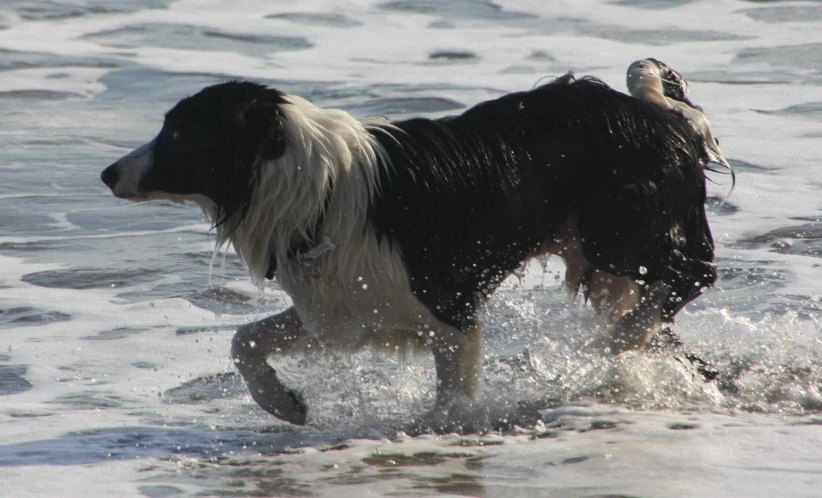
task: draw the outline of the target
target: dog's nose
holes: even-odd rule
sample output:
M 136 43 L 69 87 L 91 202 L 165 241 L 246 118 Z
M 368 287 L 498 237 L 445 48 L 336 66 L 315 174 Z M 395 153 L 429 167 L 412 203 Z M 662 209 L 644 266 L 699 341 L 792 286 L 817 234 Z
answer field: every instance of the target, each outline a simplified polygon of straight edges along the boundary
M 106 168 L 101 174 L 101 179 L 104 184 L 113 189 L 116 184 L 118 180 L 120 175 L 116 166 L 117 164 L 115 163 Z

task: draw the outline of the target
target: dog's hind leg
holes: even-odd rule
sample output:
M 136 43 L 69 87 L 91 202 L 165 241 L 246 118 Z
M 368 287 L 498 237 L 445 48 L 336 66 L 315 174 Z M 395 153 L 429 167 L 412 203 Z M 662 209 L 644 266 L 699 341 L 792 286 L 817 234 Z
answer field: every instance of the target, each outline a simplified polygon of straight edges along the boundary
M 461 330 L 443 324 L 439 331 L 435 331 L 431 346 L 435 362 L 437 381 L 437 393 L 435 411 L 447 411 L 456 405 L 468 408 L 477 399 L 481 387 L 482 371 L 482 335 L 480 323 L 473 321 Z
M 232 341 L 231 355 L 237 368 L 245 380 L 251 395 L 261 408 L 283 420 L 300 425 L 305 423 L 307 410 L 302 400 L 293 392 L 287 389 L 279 380 L 274 369 L 266 361 L 271 354 L 287 352 L 304 334 L 302 322 L 293 307 L 282 313 L 239 327 Z
M 612 353 L 617 354 L 629 350 L 643 348 L 654 334 L 663 329 L 666 325 L 663 317 L 665 304 L 671 295 L 672 288 L 661 280 L 649 286 L 637 305 L 633 309 L 616 320 L 611 330 L 610 347 Z
M 636 308 L 640 302 L 640 286 L 630 277 L 613 275 L 599 270 L 592 270 L 586 284 L 586 297 L 591 303 L 595 311 L 606 319 L 609 324 L 614 324 L 622 317 Z
M 706 288 L 714 283 L 717 275 L 715 265 L 711 262 L 701 260 L 697 257 L 689 257 L 675 249 L 670 255 L 666 268 L 661 273 L 658 280 L 644 289 L 642 297 L 634 309 L 617 320 L 612 330 L 611 349 L 616 353 L 627 350 L 645 347 L 654 334 L 668 329 L 673 322 L 675 314 L 696 297 Z M 677 347 L 678 340 L 674 337 L 668 342 Z M 664 344 L 666 338 L 664 333 L 657 343 Z M 673 332 L 667 334 L 672 337 Z

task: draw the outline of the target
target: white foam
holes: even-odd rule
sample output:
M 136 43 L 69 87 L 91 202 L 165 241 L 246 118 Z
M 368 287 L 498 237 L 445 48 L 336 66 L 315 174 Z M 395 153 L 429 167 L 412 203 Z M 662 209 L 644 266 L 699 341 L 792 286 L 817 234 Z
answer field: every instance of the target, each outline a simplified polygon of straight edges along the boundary
M 73 93 L 83 96 L 89 96 L 102 91 L 106 88 L 97 80 L 108 71 L 107 69 L 89 68 L 34 68 L 32 69 L 21 69 L 4 72 L 4 76 L 0 81 L 0 93 L 7 92 L 43 91 Z

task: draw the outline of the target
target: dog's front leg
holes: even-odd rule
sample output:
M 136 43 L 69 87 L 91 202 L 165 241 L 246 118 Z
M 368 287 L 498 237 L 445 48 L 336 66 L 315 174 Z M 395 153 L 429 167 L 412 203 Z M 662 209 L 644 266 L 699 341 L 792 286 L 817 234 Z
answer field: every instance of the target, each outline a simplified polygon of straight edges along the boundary
M 295 344 L 304 333 L 301 321 L 295 309 L 292 307 L 282 313 L 239 327 L 232 341 L 231 355 L 237 368 L 245 380 L 253 399 L 257 402 L 260 407 L 279 418 L 294 424 L 303 425 L 306 420 L 306 406 L 294 392 L 287 389 L 279 380 L 274 369 L 266 361 L 270 355 L 285 352 Z
M 434 333 L 433 340 L 431 345 L 434 357 L 437 377 L 437 393 L 435 411 L 448 411 L 456 405 L 462 407 L 470 406 L 478 397 L 481 385 L 482 367 L 482 339 L 481 326 L 477 323 L 472 323 L 463 330 L 459 330 L 445 325 Z

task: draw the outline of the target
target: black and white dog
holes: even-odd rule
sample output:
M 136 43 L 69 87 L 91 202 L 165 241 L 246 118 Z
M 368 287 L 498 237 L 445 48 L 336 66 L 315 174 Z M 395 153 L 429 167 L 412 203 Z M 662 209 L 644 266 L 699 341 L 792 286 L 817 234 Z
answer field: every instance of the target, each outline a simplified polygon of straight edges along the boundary
M 482 339 L 477 314 L 498 285 L 525 261 L 537 255 L 560 254 L 570 266 L 597 270 L 596 282 L 598 305 L 612 325 L 612 352 L 640 348 L 686 304 L 714 282 L 713 244 L 705 213 L 705 167 L 710 159 L 705 135 L 680 116 L 655 102 L 622 94 L 593 78 L 576 79 L 569 75 L 535 89 L 482 103 L 455 117 L 390 122 L 382 118 L 355 119 L 342 110 L 318 108 L 304 99 L 246 81 L 217 84 L 181 101 L 167 113 L 160 135 L 103 170 L 102 179 L 117 197 L 137 201 L 161 199 L 196 202 L 214 223 L 219 245 L 232 243 L 258 286 L 275 276 L 294 304 L 282 313 L 238 328 L 231 353 L 255 401 L 268 412 L 293 423 L 304 424 L 307 410 L 301 399 L 281 383 L 266 358 L 287 352 L 308 335 L 335 349 L 352 351 L 367 345 L 390 350 L 427 347 L 433 352 L 437 377 L 436 410 L 446 411 L 471 403 L 477 396 L 481 377 Z

